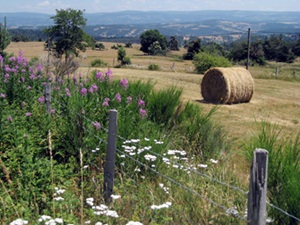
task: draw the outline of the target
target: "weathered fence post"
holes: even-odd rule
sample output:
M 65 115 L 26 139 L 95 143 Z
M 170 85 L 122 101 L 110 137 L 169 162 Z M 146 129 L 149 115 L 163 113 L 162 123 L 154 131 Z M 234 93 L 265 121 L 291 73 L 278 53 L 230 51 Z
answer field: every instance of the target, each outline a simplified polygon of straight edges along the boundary
M 111 195 L 113 191 L 115 166 L 116 148 L 117 125 L 117 111 L 115 110 L 110 110 L 109 121 L 108 142 L 106 155 L 106 159 L 104 171 L 104 194 L 103 192 L 105 202 L 106 204 L 111 202 Z
M 51 83 L 47 83 L 46 82 L 44 91 L 45 101 L 48 115 L 49 113 L 50 115 L 51 105 Z
M 250 57 L 250 28 L 248 28 L 248 42 L 247 46 L 248 44 L 247 55 L 247 60 L 246 69 L 248 70 L 249 69 Z
M 261 149 L 255 149 L 254 153 L 253 160 L 250 172 L 250 188 L 248 196 L 248 216 L 247 214 L 248 225 L 265 225 L 267 217 L 266 206 L 267 181 L 267 177 L 268 155 L 268 151 Z

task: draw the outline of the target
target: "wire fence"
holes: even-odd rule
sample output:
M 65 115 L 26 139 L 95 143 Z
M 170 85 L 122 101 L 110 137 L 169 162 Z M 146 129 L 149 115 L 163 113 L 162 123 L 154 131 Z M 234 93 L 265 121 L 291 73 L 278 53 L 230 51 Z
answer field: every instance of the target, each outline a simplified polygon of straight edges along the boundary
M 129 159 L 135 163 L 143 167 L 148 170 L 149 170 L 158 175 L 162 178 L 172 183 L 178 187 L 194 195 L 203 199 L 216 207 L 220 208 L 222 210 L 226 213 L 239 219 L 247 222 L 247 218 L 245 216 L 241 216 L 238 211 L 220 204 L 213 200 L 203 195 L 173 178 L 165 174 L 160 172 L 130 155 L 124 151 L 117 148 L 116 151 L 122 155 L 125 155 L 127 159 Z M 244 191 L 239 187 L 234 186 L 210 176 L 208 174 L 202 173 L 197 170 L 193 167 L 187 166 L 180 163 L 174 160 L 168 159 L 168 161 L 178 166 L 194 173 L 195 174 L 208 179 L 213 182 L 215 182 L 221 185 L 243 194 L 244 195 L 248 195 L 248 191 Z M 300 219 L 294 216 L 277 206 L 267 201 L 266 204 L 271 207 L 277 210 L 283 214 L 299 222 L 300 222 Z M 83 126 L 83 128 L 87 133 L 106 145 L 109 143 L 107 141 L 95 134 L 87 128 Z M 70 112 L 78 116 L 82 116 L 84 119 L 90 123 L 95 122 L 91 120 L 88 117 L 77 112 L 73 109 L 69 108 Z M 149 149 L 147 149 L 148 152 L 154 155 L 163 159 L 166 157 Z M 52 98 L 56 103 L 64 107 L 68 107 L 64 103 L 57 101 L 57 99 Z M 119 135 L 116 136 L 123 141 L 128 141 L 127 139 Z M 104 132 L 109 133 L 109 130 L 104 127 L 100 127 Z M 183 218 L 190 223 L 188 224 L 192 224 L 194 223 L 187 218 Z M 134 180 L 127 176 L 127 178 L 135 182 Z M 115 167 L 120 171 L 122 170 L 116 166 Z M 99 170 L 102 168 L 98 168 Z M 132 144 L 136 145 L 135 143 Z

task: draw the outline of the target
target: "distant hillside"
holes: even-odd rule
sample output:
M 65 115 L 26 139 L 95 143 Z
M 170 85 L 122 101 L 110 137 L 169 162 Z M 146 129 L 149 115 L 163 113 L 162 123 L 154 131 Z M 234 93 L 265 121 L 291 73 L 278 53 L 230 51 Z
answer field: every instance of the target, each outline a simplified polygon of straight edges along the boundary
M 104 38 L 111 37 L 138 37 L 145 29 L 158 29 L 163 35 L 194 36 L 241 35 L 246 32 L 248 28 L 252 28 L 252 32 L 259 34 L 278 33 L 300 33 L 300 12 L 278 12 L 256 11 L 222 11 L 206 10 L 204 11 L 149 11 L 145 12 L 141 11 L 128 11 L 105 13 L 87 13 L 84 15 L 87 19 L 86 31 L 96 37 L 100 37 Z M 52 25 L 51 15 L 36 13 L 0 13 L 0 19 L 6 16 L 7 20 L 7 26 L 10 28 L 39 28 Z

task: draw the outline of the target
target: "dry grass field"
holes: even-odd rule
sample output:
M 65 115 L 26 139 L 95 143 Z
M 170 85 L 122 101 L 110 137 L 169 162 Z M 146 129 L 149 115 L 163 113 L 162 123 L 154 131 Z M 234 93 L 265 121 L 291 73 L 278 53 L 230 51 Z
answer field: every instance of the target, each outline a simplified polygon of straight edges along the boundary
M 227 105 L 217 105 L 218 109 L 214 117 L 225 129 L 231 137 L 240 141 L 249 138 L 251 134 L 257 132 L 257 126 L 259 122 L 264 121 L 276 124 L 281 128 L 284 135 L 289 135 L 300 131 L 300 82 L 285 81 L 274 79 L 255 79 L 255 93 L 250 103 Z M 156 88 L 167 88 L 168 86 L 175 85 L 183 89 L 183 101 L 190 101 L 201 105 L 207 111 L 216 105 L 205 103 L 200 93 L 200 88 L 201 80 L 203 76 L 192 73 L 193 69 L 193 64 L 189 61 L 182 61 L 177 57 L 185 53 L 183 49 L 179 52 L 172 52 L 166 57 L 159 57 L 147 56 L 140 52 L 138 45 L 133 45 L 133 48 L 126 48 L 127 55 L 130 57 L 133 64 L 141 69 L 133 68 L 129 68 L 113 69 L 114 76 L 118 78 L 126 78 L 129 80 L 134 80 L 138 79 L 145 80 L 150 80 L 156 83 Z M 108 63 L 109 67 L 117 66 L 117 50 L 111 50 L 112 43 L 104 43 L 107 50 L 103 51 L 96 51 L 88 50 L 81 54 L 81 63 L 80 72 L 86 74 L 95 68 L 88 68 L 89 63 L 93 60 L 98 58 Z M 47 55 L 47 51 L 43 51 L 43 42 L 31 42 L 21 43 L 11 43 L 6 52 L 17 54 L 21 49 L 26 57 L 42 57 Z M 270 73 L 271 69 L 255 67 L 249 70 L 255 78 L 263 74 Z M 162 68 L 161 71 L 148 71 L 147 66 L 151 63 L 157 64 Z M 280 64 L 281 71 L 284 71 L 284 65 Z M 295 64 L 299 69 L 299 61 Z M 99 68 L 101 70 L 105 72 L 106 68 Z M 172 71 L 171 69 L 172 64 L 174 66 Z M 294 67 L 290 65 L 286 68 Z

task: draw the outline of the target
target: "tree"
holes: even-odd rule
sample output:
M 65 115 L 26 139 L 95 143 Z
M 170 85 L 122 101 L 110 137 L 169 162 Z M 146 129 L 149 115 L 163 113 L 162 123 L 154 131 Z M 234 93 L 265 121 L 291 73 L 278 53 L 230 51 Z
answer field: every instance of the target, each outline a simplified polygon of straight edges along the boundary
M 246 62 L 248 55 L 248 47 L 247 40 L 245 39 L 241 39 L 243 40 L 233 42 L 230 47 L 230 57 L 233 61 L 238 62 Z M 250 55 L 250 59 L 252 63 L 255 63 L 259 65 L 264 65 L 266 64 L 265 55 L 263 48 L 263 41 L 257 38 L 253 38 L 253 40 L 251 40 Z
M 193 57 L 198 53 L 201 51 L 201 38 L 200 40 L 199 38 L 195 40 L 190 42 L 188 45 L 187 53 L 185 54 L 184 54 L 183 58 L 186 60 L 193 60 Z
M 120 48 L 119 46 L 118 55 L 118 61 L 119 61 L 121 65 L 130 65 L 131 63 L 131 61 L 129 57 L 127 56 L 126 55 L 126 51 L 122 45 Z
M 167 48 L 167 41 L 166 37 L 160 34 L 158 30 L 148 30 L 141 34 L 140 39 L 141 46 L 140 50 L 151 55 L 159 54 L 163 54 L 164 55 Z
M 10 35 L 5 26 L 3 26 L 0 22 L 0 54 L 3 55 L 4 51 L 5 48 L 10 44 L 11 40 L 11 39 Z
M 296 57 L 288 43 L 283 39 L 283 35 L 275 36 L 277 35 L 272 35 L 271 37 L 267 38 L 266 39 L 264 42 L 264 51 L 265 55 L 268 60 L 274 60 L 278 62 L 286 62 L 290 63 L 293 62 Z
M 78 57 L 79 51 L 85 51 L 87 46 L 92 43 L 92 39 L 89 35 L 85 33 L 83 29 L 86 24 L 86 20 L 83 16 L 83 11 L 71 9 L 70 8 L 65 10 L 64 9 L 56 10 L 56 15 L 49 18 L 54 20 L 55 25 L 51 27 L 44 30 L 49 37 L 52 41 L 53 45 L 49 46 L 57 55 L 60 59 L 65 53 L 65 60 L 67 61 L 70 55 L 73 54 Z
M 169 43 L 168 44 L 169 50 L 175 51 L 179 51 L 179 43 L 175 36 L 171 36 L 170 39 Z

